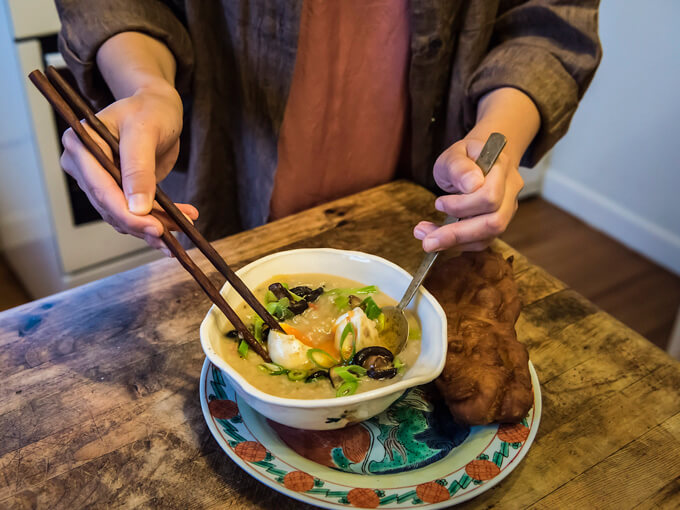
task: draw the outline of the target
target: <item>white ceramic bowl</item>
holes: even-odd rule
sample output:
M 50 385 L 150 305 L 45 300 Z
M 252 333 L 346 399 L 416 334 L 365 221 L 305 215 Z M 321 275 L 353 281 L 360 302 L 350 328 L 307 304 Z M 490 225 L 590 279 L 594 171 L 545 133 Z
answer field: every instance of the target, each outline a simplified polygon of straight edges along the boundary
M 370 418 L 382 412 L 408 388 L 426 383 L 436 378 L 443 371 L 447 344 L 445 313 L 434 297 L 422 287 L 409 306 L 418 316 L 422 329 L 421 352 L 416 362 L 407 369 L 402 379 L 377 389 L 344 397 L 312 400 L 294 399 L 274 396 L 257 389 L 247 381 L 225 360 L 218 355 L 215 346 L 224 341 L 224 332 L 228 330 L 225 316 L 213 305 L 201 324 L 200 331 L 201 342 L 205 353 L 212 363 L 219 367 L 239 394 L 253 408 L 267 418 L 292 427 L 313 430 L 335 429 Z M 257 260 L 240 269 L 237 273 L 249 288 L 254 288 L 273 275 L 303 273 L 325 273 L 349 278 L 368 285 L 375 284 L 385 293 L 398 300 L 410 282 L 412 276 L 398 266 L 380 257 L 359 252 L 330 249 L 300 249 L 276 253 Z M 243 301 L 227 282 L 221 291 L 227 302 L 234 308 Z

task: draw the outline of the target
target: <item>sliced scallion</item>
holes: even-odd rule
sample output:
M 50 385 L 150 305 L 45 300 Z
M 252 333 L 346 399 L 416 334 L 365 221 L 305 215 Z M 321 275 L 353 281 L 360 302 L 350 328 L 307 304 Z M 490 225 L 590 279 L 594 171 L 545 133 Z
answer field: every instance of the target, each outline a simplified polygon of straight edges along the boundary
M 267 311 L 281 321 L 292 317 L 295 315 L 289 310 L 290 301 L 286 296 L 277 301 L 267 303 L 266 306 Z
M 349 296 L 354 295 L 369 294 L 378 292 L 378 288 L 374 285 L 358 288 L 337 288 L 326 291 L 326 293 L 332 300 L 338 310 L 342 311 L 349 308 Z
M 249 346 L 245 340 L 241 340 L 237 349 L 239 354 L 244 359 L 247 355 L 249 350 Z
M 262 335 L 262 331 L 264 323 L 262 319 L 258 316 L 255 316 L 255 318 L 253 322 L 253 335 L 256 339 L 258 342 L 262 343 L 263 339 Z
M 342 397 L 351 395 L 356 392 L 358 386 L 358 382 L 354 381 L 344 381 L 338 388 L 336 392 L 336 397 Z
M 294 293 L 289 291 L 289 295 L 293 298 L 294 301 L 304 301 L 304 298 L 299 296 L 298 295 Z
M 361 366 L 357 365 L 350 365 L 346 367 L 348 372 L 352 373 L 358 376 L 358 377 L 362 377 L 366 375 L 367 374 L 367 370 Z
M 298 381 L 302 380 L 306 378 L 308 374 L 308 371 L 304 370 L 300 370 L 294 369 L 293 370 L 289 370 L 287 374 L 288 379 L 292 381 Z
M 346 326 L 344 328 L 341 336 L 340 345 L 340 354 L 342 362 L 347 362 L 353 358 L 356 352 L 356 333 L 353 325 L 351 322 L 347 322 Z M 346 357 L 344 355 L 344 348 L 345 342 L 351 332 L 352 336 L 352 347 L 350 356 Z
M 364 311 L 367 317 L 372 320 L 378 319 L 378 318 L 382 313 L 381 309 L 373 299 L 372 297 L 368 296 L 361 302 L 360 306 Z
M 346 382 L 358 382 L 358 377 L 346 370 L 340 370 L 336 373 Z
M 321 349 L 314 348 L 307 351 L 307 356 L 309 360 L 317 366 L 321 368 L 329 368 L 334 366 L 338 364 L 337 360 L 327 352 Z
M 338 296 L 333 299 L 333 302 L 336 307 L 339 311 L 343 311 L 349 308 L 349 297 L 347 296 Z
M 365 376 L 367 372 L 367 370 L 360 366 L 356 365 L 347 365 L 345 366 L 337 366 L 333 368 L 336 374 L 345 381 L 350 382 L 357 382 L 359 378 Z
M 332 296 L 336 296 L 343 295 L 348 296 L 354 294 L 354 295 L 365 294 L 369 294 L 378 292 L 378 288 L 374 284 L 369 286 L 358 288 L 337 288 L 326 291 L 326 293 Z
M 378 332 L 382 332 L 384 330 L 385 326 L 385 314 L 381 312 L 379 316 L 377 317 L 376 322 L 376 327 Z
M 258 366 L 258 368 L 263 371 L 269 373 L 269 375 L 280 375 L 285 374 L 289 371 L 282 366 L 274 363 L 263 363 Z

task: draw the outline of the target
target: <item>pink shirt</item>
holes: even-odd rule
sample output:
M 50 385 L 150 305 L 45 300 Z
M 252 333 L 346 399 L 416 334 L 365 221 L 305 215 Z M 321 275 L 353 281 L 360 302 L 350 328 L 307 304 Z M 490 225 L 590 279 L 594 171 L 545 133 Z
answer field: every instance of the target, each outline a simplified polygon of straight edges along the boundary
M 305 0 L 302 8 L 297 55 L 291 87 L 278 143 L 278 162 L 270 214 L 271 219 L 279 218 L 315 205 L 387 182 L 393 178 L 400 151 L 407 104 L 407 68 L 409 53 L 409 30 L 406 0 Z

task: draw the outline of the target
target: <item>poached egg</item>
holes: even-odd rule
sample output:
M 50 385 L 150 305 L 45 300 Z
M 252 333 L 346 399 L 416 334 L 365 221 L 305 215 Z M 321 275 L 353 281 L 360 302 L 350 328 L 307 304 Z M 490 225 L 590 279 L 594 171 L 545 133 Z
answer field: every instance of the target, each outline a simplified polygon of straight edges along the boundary
M 348 334 L 342 346 L 342 356 L 345 360 L 352 356 L 352 335 L 356 334 L 355 343 L 356 341 L 355 350 L 357 352 L 366 347 L 380 345 L 379 335 L 375 321 L 369 319 L 361 308 L 357 307 L 337 318 L 334 326 L 335 334 L 335 345 L 338 351 L 341 349 L 342 337 L 343 332 L 348 324 L 352 323 L 352 332 Z
M 295 336 L 301 336 L 300 332 L 290 326 L 282 323 L 282 326 L 286 333 L 271 329 L 268 335 L 268 348 L 269 354 L 273 362 L 286 368 L 292 370 L 307 370 L 311 369 L 315 366 L 308 357 L 307 353 L 311 348 Z

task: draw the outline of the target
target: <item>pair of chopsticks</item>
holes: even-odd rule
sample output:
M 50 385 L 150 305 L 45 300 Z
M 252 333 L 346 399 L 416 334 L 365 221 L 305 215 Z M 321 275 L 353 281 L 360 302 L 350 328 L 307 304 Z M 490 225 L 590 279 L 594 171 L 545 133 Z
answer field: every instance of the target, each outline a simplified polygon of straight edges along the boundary
M 121 171 L 118 167 L 119 155 L 119 141 L 96 116 L 91 106 L 64 79 L 53 66 L 49 66 L 45 76 L 40 70 L 35 70 L 29 74 L 29 78 L 62 118 L 68 123 L 84 145 L 110 174 L 122 189 Z M 283 331 L 279 323 L 266 309 L 211 245 L 177 207 L 171 199 L 157 185 L 155 200 L 169 216 L 199 249 L 270 328 Z M 152 210 L 151 215 L 159 219 L 163 227 L 162 240 L 179 262 L 193 277 L 212 301 L 224 314 L 242 336 L 249 346 L 267 362 L 271 361 L 267 351 L 255 338 L 205 274 L 199 268 L 168 229 L 158 210 Z M 81 123 L 79 118 L 84 118 L 94 131 L 110 146 L 114 160 L 110 159 L 93 139 Z

